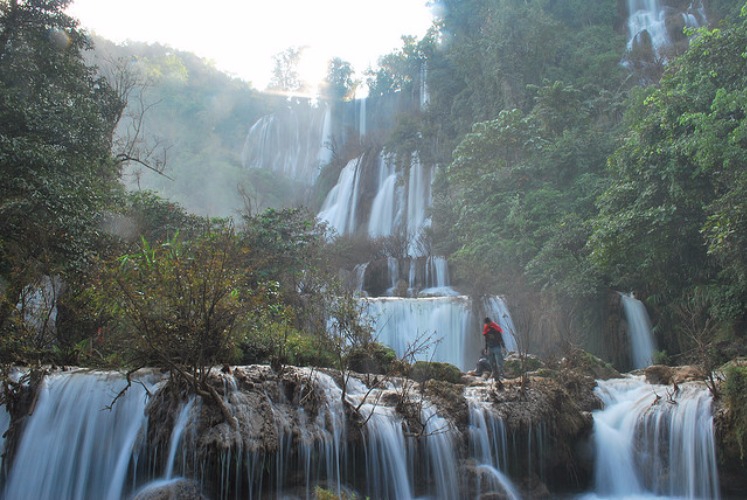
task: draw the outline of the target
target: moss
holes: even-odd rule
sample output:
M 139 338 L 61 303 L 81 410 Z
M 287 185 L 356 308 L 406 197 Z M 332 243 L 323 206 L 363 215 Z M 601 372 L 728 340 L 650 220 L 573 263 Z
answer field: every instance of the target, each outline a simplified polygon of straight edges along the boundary
M 730 364 L 724 368 L 724 372 L 726 379 L 723 385 L 723 393 L 724 399 L 731 417 L 731 429 L 734 435 L 735 440 L 739 448 L 740 460 L 744 463 L 745 453 L 745 437 L 747 437 L 747 366 L 742 366 L 735 364 Z
M 432 379 L 449 382 L 455 384 L 461 383 L 462 375 L 461 371 L 456 367 L 448 363 L 438 362 L 417 361 L 412 367 L 410 373 L 410 378 L 418 382 L 422 383 L 428 380 Z
M 391 348 L 379 343 L 373 342 L 363 346 L 357 347 L 351 350 L 348 356 L 347 362 L 349 369 L 360 373 L 383 374 L 390 373 L 397 359 L 395 351 Z

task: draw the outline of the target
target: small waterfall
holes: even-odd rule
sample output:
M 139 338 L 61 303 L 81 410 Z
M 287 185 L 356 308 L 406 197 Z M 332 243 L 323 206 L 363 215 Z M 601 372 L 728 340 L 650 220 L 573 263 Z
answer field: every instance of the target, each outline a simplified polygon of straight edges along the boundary
M 363 289 L 366 270 L 368 266 L 368 263 L 365 263 L 356 265 L 353 271 L 354 278 L 353 289 L 355 293 L 359 296 L 365 296 L 366 294 Z
M 395 168 L 393 156 L 389 155 L 379 155 L 379 171 L 376 194 L 373 201 L 368 226 L 368 235 L 372 238 L 386 237 L 395 234 L 395 230 L 401 223 L 401 209 L 403 198 L 403 190 L 398 184 L 398 175 Z
M 358 203 L 358 194 L 360 187 L 360 174 L 359 167 L 363 161 L 363 157 L 359 157 L 352 160 L 342 169 L 337 183 L 328 194 L 318 215 L 319 219 L 328 223 L 329 227 L 340 235 L 353 234 L 356 229 L 356 215 Z
M 475 460 L 478 474 L 477 489 L 478 496 L 484 492 L 503 491 L 509 500 L 519 500 L 521 497 L 513 484 L 504 471 L 508 463 L 508 448 L 506 430 L 503 420 L 491 412 L 488 405 L 476 394 L 468 393 L 469 411 L 469 444 L 470 454 Z
M 486 315 L 501 326 L 504 332 L 504 340 L 507 352 L 519 352 L 520 347 L 515 335 L 516 329 L 506 303 L 500 296 L 493 296 L 485 299 L 483 306 Z
M 193 397 L 184 405 L 177 418 L 173 428 L 169 448 L 165 476 L 166 481 L 173 479 L 174 466 L 175 464 L 177 453 L 182 443 L 182 437 L 187 425 L 190 414 L 195 402 L 195 398 Z
M 436 361 L 450 363 L 464 371 L 473 367 L 483 346 L 481 331 L 473 317 L 471 300 L 465 296 L 448 296 L 444 297 L 406 298 L 364 298 L 365 316 L 373 321 L 374 334 L 378 341 L 394 349 L 398 356 L 403 356 L 412 351 L 413 347 L 428 339 L 428 345 L 422 347 L 415 356 L 415 360 Z M 497 296 L 486 301 L 486 312 L 504 328 L 506 345 L 509 351 L 517 351 L 517 343 L 513 333 L 513 323 L 504 301 Z
M 74 372 L 47 376 L 40 390 L 34 412 L 28 419 L 11 468 L 8 475 L 3 497 L 9 499 L 32 498 L 36 500 L 47 499 L 74 498 L 123 499 L 129 486 L 126 481 L 132 467 L 136 469 L 139 445 L 138 440 L 146 424 L 145 411 L 146 398 L 141 387 L 135 384 L 108 410 L 114 398 L 127 383 L 121 374 Z M 153 388 L 153 380 L 141 379 L 142 383 Z
M 393 257 L 387 257 L 387 267 L 389 278 L 390 283 L 390 287 L 387 291 L 387 295 L 391 296 L 395 295 L 395 292 L 397 288 L 399 279 L 399 260 Z
M 690 1 L 688 6 L 679 12 L 659 0 L 627 0 L 628 12 L 627 28 L 628 32 L 628 51 L 632 50 L 644 37 L 650 40 L 651 47 L 656 55 L 661 55 L 663 49 L 672 44 L 671 37 L 681 33 L 669 30 L 680 30 L 685 27 L 696 28 L 703 25 L 706 21 L 705 9 L 701 0 Z M 675 17 L 679 19 L 675 23 Z
M 607 498 L 657 498 L 662 497 L 719 499 L 719 490 L 714 439 L 713 419 L 711 411 L 711 395 L 703 385 L 698 383 L 684 383 L 677 389 L 645 383 L 641 376 L 598 382 L 597 393 L 604 403 L 604 409 L 594 412 L 594 442 L 596 451 L 595 494 Z
M 371 498 L 393 498 L 407 500 L 413 498 L 413 459 L 404 430 L 404 423 L 402 417 L 397 415 L 394 408 L 373 403 L 377 399 L 368 397 L 370 391 L 359 379 L 348 379 L 347 392 L 349 398 L 354 401 L 355 406 L 360 406 L 360 413 L 367 419 L 365 447 L 365 473 L 367 477 L 367 496 Z
M 661 8 L 659 0 L 628 0 L 628 9 L 629 15 L 627 23 L 628 33 L 628 50 L 632 49 L 636 39 L 646 32 L 651 40 L 652 47 L 658 53 L 660 49 L 669 43 L 669 38 L 666 26 L 666 12 Z
M 437 414 L 432 406 L 424 403 L 421 413 L 421 418 L 425 425 L 425 429 L 428 471 L 431 480 L 435 485 L 436 498 L 450 499 L 459 497 L 460 481 L 457 475 L 457 461 L 454 449 L 457 443 L 450 422 Z
M 411 157 L 407 199 L 407 214 L 406 229 L 409 239 L 409 247 L 408 252 L 409 256 L 415 257 L 428 255 L 425 249 L 421 248 L 419 238 L 422 230 L 431 224 L 426 214 L 432 203 L 431 193 L 432 181 L 432 169 L 424 167 L 416 154 Z
M 631 358 L 633 369 L 645 368 L 653 363 L 653 357 L 655 350 L 651 324 L 645 305 L 639 300 L 628 294 L 620 294 L 628 326 L 628 333 L 631 349 Z
M 416 360 L 438 361 L 450 363 L 464 370 L 472 366 L 479 356 L 479 332 L 470 332 L 470 300 L 464 296 L 459 297 L 409 298 L 370 298 L 364 299 L 366 306 L 365 315 L 374 322 L 374 334 L 378 341 L 394 349 L 398 356 L 406 356 L 417 344 L 422 347 L 415 356 Z M 474 337 L 474 342 L 470 342 L 469 336 Z M 425 340 L 427 345 L 422 345 Z

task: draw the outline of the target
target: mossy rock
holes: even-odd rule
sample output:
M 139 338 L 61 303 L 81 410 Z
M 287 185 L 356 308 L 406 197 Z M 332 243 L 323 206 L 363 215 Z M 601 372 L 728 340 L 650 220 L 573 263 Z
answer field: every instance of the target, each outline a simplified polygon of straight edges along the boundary
M 349 354 L 347 359 L 349 369 L 359 373 L 382 374 L 390 373 L 393 369 L 397 360 L 396 352 L 391 348 L 375 341 L 364 346 L 354 348 Z
M 564 358 L 562 364 L 564 368 L 575 370 L 596 379 L 606 380 L 612 378 L 617 378 L 621 377 L 621 373 L 610 364 L 586 351 L 580 349 L 576 349 Z
M 537 357 L 533 355 L 525 354 L 523 361 L 520 356 L 516 354 L 511 354 L 504 360 L 504 376 L 507 378 L 515 378 L 520 376 L 525 372 L 533 372 L 545 366 L 544 363 Z
M 424 382 L 431 379 L 448 382 L 455 384 L 461 383 L 462 377 L 461 371 L 455 366 L 448 363 L 438 362 L 417 361 L 411 368 L 410 373 L 410 378 L 420 383 Z

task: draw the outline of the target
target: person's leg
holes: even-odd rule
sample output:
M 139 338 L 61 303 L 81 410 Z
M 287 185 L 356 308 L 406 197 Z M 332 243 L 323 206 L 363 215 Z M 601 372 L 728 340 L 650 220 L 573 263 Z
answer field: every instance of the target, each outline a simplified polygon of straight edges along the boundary
M 493 377 L 497 379 L 503 376 L 503 368 L 504 362 L 502 350 L 501 346 L 491 348 L 491 358 L 493 366 Z

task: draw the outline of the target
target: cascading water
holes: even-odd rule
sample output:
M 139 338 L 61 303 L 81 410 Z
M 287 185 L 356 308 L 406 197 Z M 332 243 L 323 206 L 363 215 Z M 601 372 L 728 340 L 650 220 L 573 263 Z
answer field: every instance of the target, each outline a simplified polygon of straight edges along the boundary
M 70 498 L 122 499 L 130 488 L 127 479 L 131 470 L 137 470 L 142 433 L 146 423 L 144 412 L 146 400 L 142 387 L 134 385 L 112 406 L 113 400 L 126 383 L 120 374 L 89 373 L 81 372 L 57 374 L 46 377 L 39 392 L 34 411 L 26 424 L 3 490 L 3 498 L 10 500 L 27 498 L 36 500 Z M 144 386 L 153 389 L 155 380 L 146 377 L 139 380 Z
M 647 384 L 640 376 L 598 382 L 597 392 L 605 408 L 594 413 L 594 441 L 596 454 L 595 493 L 587 498 L 659 498 L 663 497 L 713 499 L 719 498 L 719 490 L 710 392 L 701 383 L 685 383 L 675 387 Z
M 467 412 L 465 428 L 460 430 L 426 394 L 404 379 L 369 379 L 328 374 L 315 369 L 286 368 L 281 380 L 267 367 L 235 367 L 232 374 L 216 374 L 224 380 L 222 399 L 237 423 L 235 428 L 210 416 L 207 403 L 197 396 L 171 408 L 173 424 L 160 445 L 146 441 L 164 433 L 156 427 L 149 429 L 145 414 L 162 415 L 158 409 L 146 411 L 154 402 L 170 405 L 171 397 L 158 398 L 160 376 L 138 377 L 154 396 L 149 396 L 136 384 L 108 410 L 102 411 L 127 382 L 121 374 L 70 372 L 52 375 L 43 383 L 34 410 L 23 429 L 0 497 L 6 499 L 130 498 L 145 491 L 159 491 L 181 481 L 191 482 L 214 498 L 313 498 L 319 485 L 340 498 L 354 492 L 373 498 L 421 498 L 448 499 L 469 496 L 498 495 L 511 499 L 522 498 L 507 472 L 533 471 L 542 458 L 541 425 L 507 431 L 504 412 L 512 406 L 496 406 L 490 385 L 470 385 L 463 390 Z M 588 498 L 719 498 L 710 394 L 702 384 L 687 382 L 676 388 L 647 384 L 639 376 L 598 382 L 597 393 L 605 408 L 594 412 L 595 486 Z M 161 460 L 154 461 L 158 446 L 164 446 Z M 257 438 L 264 444 L 252 446 Z
M 685 28 L 696 28 L 703 25 L 706 20 L 705 11 L 702 1 L 695 1 L 689 2 L 688 6 L 682 10 L 676 10 L 673 6 L 666 5 L 670 2 L 656 0 L 627 0 L 628 12 L 627 26 L 628 34 L 628 51 L 632 50 L 644 37 L 649 41 L 653 50 L 656 55 L 661 55 L 663 49 L 672 43 L 670 32 L 674 27 Z M 674 18 L 678 18 L 676 23 Z
M 311 185 L 319 175 L 320 167 L 329 162 L 331 155 L 328 146 L 331 136 L 331 117 L 329 108 L 325 103 L 302 100 L 290 101 L 274 113 L 261 118 L 251 127 L 245 141 L 242 153 L 242 161 L 245 168 L 265 168 L 301 182 Z
M 356 219 L 361 178 L 359 166 L 364 162 L 362 156 L 352 160 L 342 169 L 338 182 L 328 194 L 318 215 L 319 219 L 327 223 L 329 228 L 339 235 L 353 234 L 357 226 Z
M 483 340 L 475 325 L 471 300 L 465 296 L 450 296 L 448 297 L 408 298 L 370 298 L 362 299 L 365 305 L 364 314 L 373 322 L 375 338 L 380 342 L 391 347 L 401 357 L 407 357 L 411 355 L 413 359 L 451 363 L 464 371 L 473 367 L 483 346 Z M 515 331 L 504 301 L 497 296 L 486 301 L 483 307 L 504 329 L 506 346 L 509 351 L 517 351 L 517 343 L 513 333 Z
M 475 393 L 469 400 L 469 438 L 470 454 L 476 461 L 478 472 L 477 491 L 478 495 L 484 491 L 503 491 L 509 500 L 517 500 L 521 498 L 516 488 L 504 471 L 508 463 L 506 428 L 502 419 L 490 411 L 490 406 L 481 400 L 479 394 Z
M 630 351 L 632 366 L 635 369 L 644 368 L 652 364 L 655 347 L 652 331 L 651 323 L 645 306 L 642 302 L 631 295 L 627 294 L 620 294 L 628 326 L 627 330 L 631 351 Z

